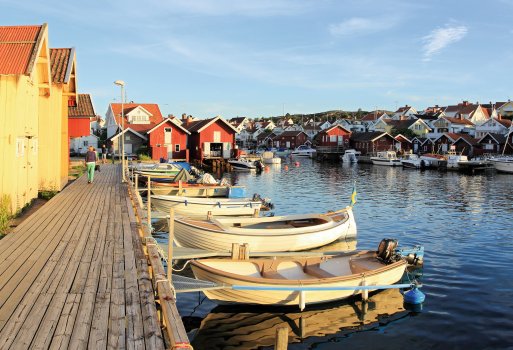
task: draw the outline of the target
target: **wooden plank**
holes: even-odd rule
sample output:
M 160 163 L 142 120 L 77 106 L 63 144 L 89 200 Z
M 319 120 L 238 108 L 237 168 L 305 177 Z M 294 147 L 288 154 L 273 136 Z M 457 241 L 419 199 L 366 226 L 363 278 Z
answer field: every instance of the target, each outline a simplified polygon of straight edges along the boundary
M 76 318 L 80 302 L 81 296 L 80 294 L 67 294 L 66 300 L 62 311 L 54 334 L 53 335 L 49 349 L 55 350 L 60 349 L 62 350 L 70 348 L 68 347 L 69 342 Z
M 27 295 L 18 306 L 15 315 L 16 322 L 11 322 L 8 331 L 8 335 L 5 339 L 6 343 L 14 341 L 13 346 L 18 346 L 25 347 L 29 345 L 35 332 L 37 331 L 40 321 L 43 317 L 52 298 L 52 293 L 56 288 L 60 280 L 65 269 L 66 265 L 58 263 L 62 255 L 65 262 L 69 261 L 72 250 L 67 248 L 68 244 L 71 240 L 66 237 L 60 243 L 44 267 L 41 274 L 38 275 L 35 283 L 31 285 Z M 102 189 L 97 188 L 90 193 L 89 200 L 93 201 L 95 197 Z M 71 236 L 77 232 L 72 228 L 67 231 L 67 236 Z M 73 216 L 80 221 L 86 215 L 83 211 L 81 216 Z M 90 201 L 84 200 L 85 205 Z M 54 316 L 56 322 L 57 316 Z
M 163 349 L 164 342 L 155 306 L 154 291 L 149 272 L 146 257 L 142 249 L 142 243 L 138 231 L 136 219 L 130 199 L 127 196 L 127 203 L 128 213 L 130 220 L 131 230 L 134 249 L 136 261 L 139 289 L 140 302 L 142 310 L 142 316 L 144 320 L 144 336 L 146 348 L 157 349 Z

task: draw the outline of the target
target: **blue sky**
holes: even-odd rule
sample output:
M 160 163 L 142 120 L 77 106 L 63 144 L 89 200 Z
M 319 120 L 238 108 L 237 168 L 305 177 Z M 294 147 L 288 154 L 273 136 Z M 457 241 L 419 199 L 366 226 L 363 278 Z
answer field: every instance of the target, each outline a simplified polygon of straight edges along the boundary
M 337 109 L 351 110 L 394 109 L 407 103 L 420 110 L 433 104 L 448 105 L 464 100 L 486 102 L 513 99 L 513 0 L 427 1 L 258 0 L 246 1 L 225 0 L 71 1 L 0 0 L 0 25 L 12 25 L 48 23 L 50 47 L 76 47 L 79 92 L 91 94 L 98 114 L 104 115 L 110 102 L 120 100 L 120 90 L 112 81 L 119 79 L 126 81 L 127 100 L 158 103 L 163 113 L 178 115 L 185 113 L 201 118 L 219 115 L 228 118 L 238 116 L 263 117 L 288 113 L 311 113 Z

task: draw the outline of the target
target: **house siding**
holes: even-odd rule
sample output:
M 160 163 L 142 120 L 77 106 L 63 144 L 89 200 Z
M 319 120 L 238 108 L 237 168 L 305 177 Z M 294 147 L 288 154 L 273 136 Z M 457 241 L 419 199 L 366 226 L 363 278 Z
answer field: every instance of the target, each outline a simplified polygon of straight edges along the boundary
M 332 129 L 328 131 L 322 131 L 318 137 L 320 138 L 319 145 L 322 146 L 337 146 L 340 144 L 339 143 L 338 139 L 341 135 L 342 139 L 341 145 L 347 145 L 345 144 L 349 142 L 349 140 L 351 133 L 339 127 Z M 331 141 L 331 136 L 336 136 L 336 140 L 335 141 Z
M 233 149 L 235 148 L 235 131 L 230 128 L 221 121 L 217 119 L 217 121 L 213 123 L 204 129 L 200 133 L 196 132 L 192 132 L 188 139 L 188 147 L 190 154 L 190 159 L 202 160 L 205 158 L 204 149 L 204 145 L 206 142 L 210 143 L 214 143 L 214 132 L 219 130 L 220 134 L 220 138 L 219 142 L 226 143 L 230 143 L 230 153 L 233 153 Z
M 149 134 L 149 144 L 152 160 L 158 160 L 162 158 L 169 159 L 168 149 L 168 145 L 164 143 L 165 139 L 165 128 L 171 128 L 171 144 L 172 150 L 171 159 L 186 159 L 188 162 L 187 141 L 187 134 L 173 123 L 171 122 L 167 122 L 158 127 Z M 175 148 L 177 144 L 180 146 L 180 151 L 176 153 Z

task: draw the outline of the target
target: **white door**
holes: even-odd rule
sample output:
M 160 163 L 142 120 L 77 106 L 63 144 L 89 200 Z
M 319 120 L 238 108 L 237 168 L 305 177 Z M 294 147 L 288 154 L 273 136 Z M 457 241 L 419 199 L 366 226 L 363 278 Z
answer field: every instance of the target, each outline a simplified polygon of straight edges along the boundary
M 442 152 L 447 152 L 448 148 L 448 145 L 446 144 L 442 144 Z
M 343 137 L 342 135 L 338 135 L 338 146 L 344 145 L 343 144 Z
M 171 137 L 172 133 L 172 129 L 170 128 L 165 128 L 164 131 L 164 142 L 166 145 L 170 145 L 172 143 L 172 139 Z
M 173 154 L 172 156 L 173 151 L 173 147 L 170 143 L 168 146 L 167 144 L 167 157 L 169 160 L 173 158 Z
M 129 144 L 125 143 L 124 148 L 125 155 L 126 154 L 132 154 L 132 144 Z
M 219 131 L 214 131 L 213 136 L 214 136 L 214 140 L 212 140 L 216 143 L 220 143 L 221 141 L 221 132 Z
M 290 142 L 288 141 L 286 141 L 286 148 L 290 148 Z

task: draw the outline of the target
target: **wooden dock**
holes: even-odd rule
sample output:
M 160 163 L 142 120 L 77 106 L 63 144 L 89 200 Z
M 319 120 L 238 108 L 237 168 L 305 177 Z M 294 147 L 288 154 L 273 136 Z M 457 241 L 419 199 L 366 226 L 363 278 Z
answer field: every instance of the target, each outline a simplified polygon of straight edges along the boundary
M 155 267 L 149 270 L 148 261 L 152 260 L 145 254 L 140 235 L 140 223 L 134 210 L 126 184 L 120 183 L 121 169 L 116 165 L 101 165 L 101 172 L 96 172 L 94 183 L 89 185 L 85 176 L 79 178 L 19 225 L 12 233 L 0 241 L 0 349 L 23 349 L 27 348 L 48 349 L 120 348 L 155 349 L 174 348 L 178 342 L 182 348 L 190 348 L 186 335 L 176 310 L 173 295 L 159 295 L 163 321 L 159 321 L 155 297 L 155 277 Z M 170 285 L 161 279 L 156 281 L 158 286 Z

